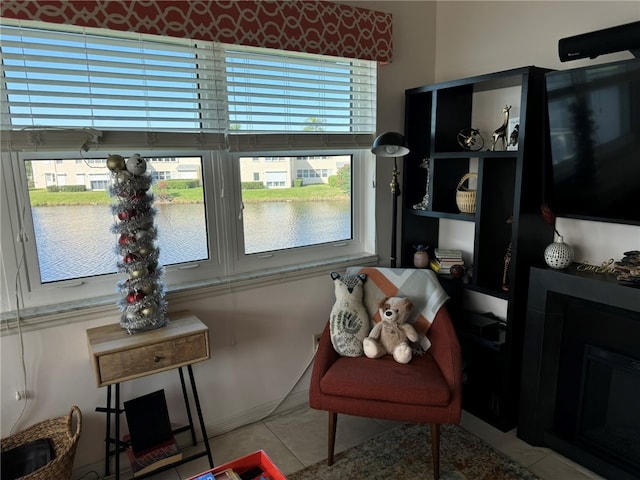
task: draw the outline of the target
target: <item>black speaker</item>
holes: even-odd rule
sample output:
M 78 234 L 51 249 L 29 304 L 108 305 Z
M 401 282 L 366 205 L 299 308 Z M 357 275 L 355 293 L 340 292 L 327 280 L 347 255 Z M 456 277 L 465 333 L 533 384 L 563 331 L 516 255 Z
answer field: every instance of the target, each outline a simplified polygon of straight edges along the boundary
M 600 55 L 622 51 L 629 50 L 637 57 L 640 51 L 640 21 L 636 21 L 631 23 L 583 34 L 565 38 L 559 40 L 558 45 L 559 57 L 562 62 L 584 58 L 595 58 Z

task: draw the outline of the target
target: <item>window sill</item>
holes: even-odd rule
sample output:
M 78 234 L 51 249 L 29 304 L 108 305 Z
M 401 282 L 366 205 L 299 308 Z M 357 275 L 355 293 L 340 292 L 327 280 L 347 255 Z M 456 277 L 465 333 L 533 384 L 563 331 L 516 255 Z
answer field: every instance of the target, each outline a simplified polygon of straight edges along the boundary
M 331 261 L 280 268 L 216 278 L 203 282 L 167 287 L 167 299 L 170 308 L 172 301 L 179 302 L 192 301 L 204 298 L 240 291 L 308 278 L 328 273 L 335 270 L 341 271 L 351 266 L 369 266 L 377 264 L 379 258 L 375 255 L 361 255 L 335 259 Z M 99 319 L 117 314 L 117 303 L 120 296 L 114 295 L 95 298 L 83 301 L 63 303 L 20 310 L 19 316 L 22 333 Z M 1 313 L 0 320 L 0 337 L 18 333 L 18 315 L 15 310 Z

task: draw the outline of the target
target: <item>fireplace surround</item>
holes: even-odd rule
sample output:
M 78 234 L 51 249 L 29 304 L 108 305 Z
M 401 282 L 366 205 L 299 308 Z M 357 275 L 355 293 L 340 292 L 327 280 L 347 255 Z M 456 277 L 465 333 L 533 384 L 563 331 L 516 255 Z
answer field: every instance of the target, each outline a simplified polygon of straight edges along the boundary
M 522 364 L 522 375 L 517 435 L 530 444 L 549 447 L 567 457 L 608 478 L 627 479 L 640 477 L 640 415 L 636 412 L 640 399 L 640 289 L 621 284 L 611 275 L 577 271 L 577 264 L 563 270 L 531 268 Z

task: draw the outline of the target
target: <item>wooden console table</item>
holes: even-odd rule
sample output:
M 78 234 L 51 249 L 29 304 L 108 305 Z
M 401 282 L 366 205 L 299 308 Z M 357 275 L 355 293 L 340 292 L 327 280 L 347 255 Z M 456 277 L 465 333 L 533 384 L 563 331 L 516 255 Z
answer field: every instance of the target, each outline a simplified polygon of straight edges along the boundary
M 208 335 L 208 327 L 194 315 L 187 311 L 170 313 L 170 324 L 158 329 L 130 335 L 118 324 L 112 324 L 87 330 L 89 350 L 98 387 L 107 386 L 107 406 L 95 409 L 106 414 L 105 463 L 105 476 L 110 476 L 110 457 L 115 456 L 115 479 L 119 480 L 120 472 L 119 453 L 125 450 L 126 443 L 121 440 L 120 431 L 120 414 L 124 412 L 120 407 L 120 383 L 153 374 L 174 369 L 178 369 L 189 425 L 175 429 L 174 433 L 190 431 L 193 445 L 197 445 L 195 430 L 183 371 L 183 367 L 187 367 L 191 389 L 204 444 L 204 450 L 136 478 L 142 478 L 207 455 L 210 468 L 214 466 L 192 369 L 192 364 L 210 359 Z M 111 437 L 111 426 L 112 414 L 114 415 L 115 433 Z M 115 386 L 115 398 L 112 406 L 112 386 Z

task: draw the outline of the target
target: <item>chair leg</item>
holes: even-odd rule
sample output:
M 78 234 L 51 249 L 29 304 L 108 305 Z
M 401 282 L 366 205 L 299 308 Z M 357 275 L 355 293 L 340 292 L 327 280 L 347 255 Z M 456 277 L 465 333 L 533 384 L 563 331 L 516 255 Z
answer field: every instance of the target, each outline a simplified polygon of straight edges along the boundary
M 440 450 L 440 424 L 434 423 L 430 425 L 431 435 L 432 453 L 434 480 L 439 480 L 440 460 L 439 456 Z
M 334 452 L 336 432 L 337 420 L 337 413 L 333 412 L 328 412 L 328 448 L 328 454 L 327 465 L 330 466 L 333 464 L 334 458 Z

